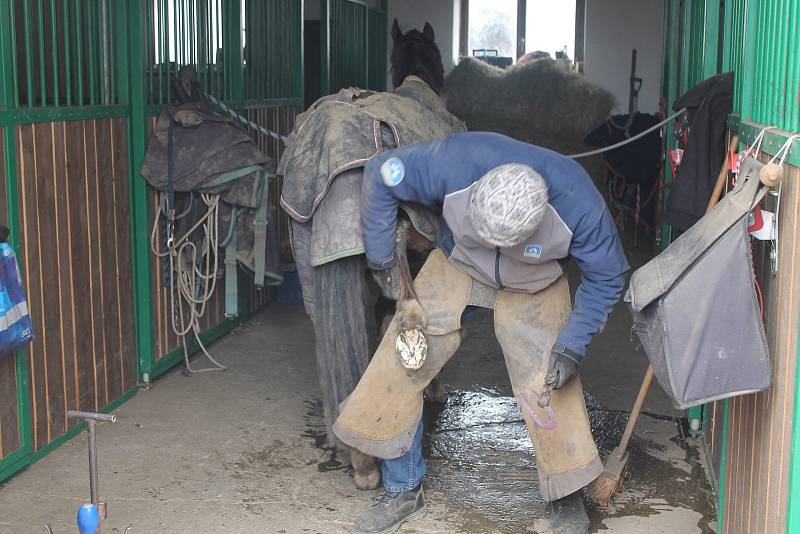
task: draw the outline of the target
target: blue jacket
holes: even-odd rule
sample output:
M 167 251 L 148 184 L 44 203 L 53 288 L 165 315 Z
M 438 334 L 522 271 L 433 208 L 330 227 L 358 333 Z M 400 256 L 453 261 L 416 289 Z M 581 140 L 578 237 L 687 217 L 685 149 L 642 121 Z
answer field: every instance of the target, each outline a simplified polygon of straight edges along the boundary
M 625 274 L 629 269 L 617 231 L 604 200 L 584 169 L 573 160 L 549 150 L 520 142 L 499 134 L 479 132 L 467 132 L 429 143 L 408 146 L 380 154 L 372 158 L 366 166 L 361 198 L 362 225 L 367 258 L 371 267 L 387 266 L 393 261 L 394 237 L 399 202 L 416 203 L 446 212 L 452 220 L 454 210 L 465 210 L 468 203 L 447 202 L 459 196 L 491 169 L 505 163 L 519 163 L 531 166 L 541 174 L 547 183 L 550 206 L 572 237 L 560 260 L 565 263 L 570 255 L 575 258 L 582 275 L 572 311 L 556 342 L 582 357 L 593 335 L 603 327 L 611 310 L 622 292 Z M 380 167 L 387 159 L 395 157 L 403 163 L 403 171 L 393 181 L 382 177 Z M 451 257 L 451 263 L 474 277 L 476 270 L 465 268 Z M 532 264 L 528 268 L 535 270 L 541 267 Z M 463 224 L 463 213 L 456 224 Z M 454 232 L 457 247 L 459 232 Z

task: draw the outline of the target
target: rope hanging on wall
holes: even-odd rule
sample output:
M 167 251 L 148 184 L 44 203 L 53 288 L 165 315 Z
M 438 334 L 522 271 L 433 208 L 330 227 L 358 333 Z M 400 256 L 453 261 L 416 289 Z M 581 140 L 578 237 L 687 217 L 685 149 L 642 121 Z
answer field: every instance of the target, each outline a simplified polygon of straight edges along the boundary
M 187 373 L 191 373 L 226 370 L 225 366 L 216 361 L 208 352 L 200 337 L 200 319 L 205 314 L 206 306 L 214 292 L 218 273 L 219 219 L 219 195 L 201 194 L 200 197 L 207 207 L 206 212 L 190 229 L 177 239 L 174 234 L 174 223 L 180 216 L 176 217 L 173 210 L 166 206 L 166 194 L 162 193 L 158 209 L 151 232 L 151 252 L 159 258 L 169 257 L 169 273 L 171 324 L 174 333 L 180 337 Z M 191 333 L 204 354 L 212 363 L 214 367 L 193 370 L 189 362 L 187 335 Z M 167 229 L 166 250 L 160 250 L 157 239 L 158 231 L 162 216 L 167 218 Z M 188 237 L 201 227 L 203 234 L 201 249 Z

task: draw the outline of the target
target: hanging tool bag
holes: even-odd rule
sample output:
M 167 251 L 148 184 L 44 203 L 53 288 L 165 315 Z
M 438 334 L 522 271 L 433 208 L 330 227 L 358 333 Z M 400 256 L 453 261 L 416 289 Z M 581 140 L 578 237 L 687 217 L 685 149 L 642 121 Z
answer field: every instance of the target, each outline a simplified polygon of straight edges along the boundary
M 754 285 L 752 251 L 747 228 L 749 214 L 767 192 L 758 179 L 761 163 L 751 157 L 743 163 L 737 186 L 721 200 L 719 204 L 676 240 L 661 254 L 633 273 L 625 298 L 631 307 L 633 318 L 632 336 L 637 336 L 649 359 L 659 383 L 680 409 L 734 396 L 765 390 L 770 386 L 771 367 L 767 344 Z
M 23 290 L 18 266 L 13 248 L 7 242 L 1 242 L 0 247 L 0 358 L 10 355 L 34 339 L 31 319 L 28 312 L 27 303 Z M 0 233 L 8 235 L 8 229 L 0 226 Z

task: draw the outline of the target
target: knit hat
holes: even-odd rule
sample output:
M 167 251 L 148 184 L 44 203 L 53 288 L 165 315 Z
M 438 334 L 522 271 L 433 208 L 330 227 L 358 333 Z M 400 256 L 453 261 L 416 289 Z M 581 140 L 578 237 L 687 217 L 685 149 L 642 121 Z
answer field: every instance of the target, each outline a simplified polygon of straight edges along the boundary
M 530 166 L 513 163 L 499 166 L 494 168 L 479 179 L 473 187 L 469 207 L 469 217 L 473 226 L 481 238 L 492 245 L 504 248 L 519 244 L 534 232 L 543 218 L 548 201 L 548 193 L 546 184 L 542 176 Z

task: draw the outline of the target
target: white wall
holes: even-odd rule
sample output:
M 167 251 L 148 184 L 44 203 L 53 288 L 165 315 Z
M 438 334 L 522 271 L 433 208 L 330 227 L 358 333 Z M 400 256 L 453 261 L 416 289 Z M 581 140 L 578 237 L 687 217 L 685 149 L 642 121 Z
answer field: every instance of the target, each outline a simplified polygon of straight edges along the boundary
M 657 111 L 660 93 L 663 39 L 663 20 L 664 0 L 586 0 L 584 74 L 590 79 L 611 92 L 617 99 L 616 112 L 627 113 L 628 107 L 631 50 L 637 48 L 637 76 L 644 80 L 639 96 L 639 111 L 651 113 Z
M 445 71 L 448 72 L 457 63 L 458 57 L 460 0 L 389 0 L 388 4 L 387 29 L 390 34 L 392 22 L 396 17 L 403 32 L 412 29 L 422 30 L 425 22 L 429 22 L 434 29 L 436 41 L 441 53 Z M 392 43 L 391 36 L 387 34 L 387 52 L 391 53 Z M 387 87 L 391 88 L 391 77 L 390 74 L 387 78 Z M 387 57 L 387 66 L 391 65 Z

